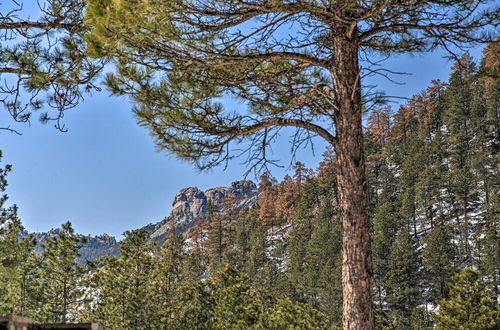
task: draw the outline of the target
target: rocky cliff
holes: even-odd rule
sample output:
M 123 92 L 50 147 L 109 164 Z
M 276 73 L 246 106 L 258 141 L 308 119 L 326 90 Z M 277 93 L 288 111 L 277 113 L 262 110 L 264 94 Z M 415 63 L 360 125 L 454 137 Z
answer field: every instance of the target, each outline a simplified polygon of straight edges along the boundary
M 221 187 L 213 188 L 203 191 L 195 187 L 191 187 L 183 189 L 175 196 L 170 214 L 167 218 L 155 224 L 151 224 L 145 227 L 151 234 L 152 239 L 159 242 L 163 242 L 170 221 L 173 221 L 177 233 L 184 233 L 196 224 L 200 220 L 206 220 L 206 208 L 209 201 L 216 207 L 221 205 L 223 200 L 230 194 L 234 194 L 239 202 L 237 206 L 241 209 L 254 205 L 259 200 L 259 190 L 253 181 L 240 180 L 232 183 L 230 187 Z
M 234 182 L 228 187 L 219 187 L 213 188 L 203 191 L 195 187 L 184 188 L 177 193 L 172 204 L 172 208 L 170 214 L 161 221 L 141 227 L 151 233 L 151 238 L 155 241 L 161 244 L 165 241 L 165 235 L 171 221 L 173 221 L 178 234 L 186 232 L 200 220 L 206 220 L 206 208 L 209 201 L 216 207 L 221 206 L 222 202 L 229 194 L 233 194 L 239 202 L 237 206 L 241 209 L 254 205 L 259 200 L 259 190 L 255 183 L 251 181 L 242 180 Z M 83 262 L 103 256 L 113 256 L 119 254 L 119 244 L 114 237 L 104 234 L 97 236 L 89 236 L 79 235 L 84 242 L 80 251 L 81 256 L 78 262 Z M 38 244 L 36 248 L 37 252 L 41 253 L 41 244 L 50 236 L 58 235 L 58 229 L 53 229 L 48 232 L 36 233 L 33 234 Z

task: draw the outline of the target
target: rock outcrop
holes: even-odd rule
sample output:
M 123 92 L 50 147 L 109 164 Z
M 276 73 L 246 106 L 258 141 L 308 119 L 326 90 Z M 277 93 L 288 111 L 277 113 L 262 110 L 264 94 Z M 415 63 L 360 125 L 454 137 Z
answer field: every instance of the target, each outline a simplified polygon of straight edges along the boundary
M 195 225 L 199 220 L 206 220 L 206 208 L 209 201 L 215 206 L 220 206 L 225 198 L 230 194 L 233 194 L 239 202 L 237 206 L 241 209 L 254 205 L 259 200 L 259 190 L 254 182 L 245 180 L 241 180 L 232 183 L 230 187 L 221 187 L 213 188 L 203 191 L 195 187 L 184 188 L 175 196 L 170 214 L 167 218 L 155 224 L 151 224 L 145 227 L 143 227 L 152 232 L 151 236 L 154 240 L 160 242 L 164 241 L 166 232 L 170 221 L 174 221 L 174 225 L 178 234 L 185 232 Z
M 172 209 L 168 217 L 158 222 L 149 224 L 141 228 L 151 233 L 151 239 L 161 244 L 165 241 L 166 233 L 171 221 L 173 221 L 178 234 L 184 233 L 196 224 L 199 220 L 206 220 L 206 208 L 209 201 L 216 207 L 220 207 L 225 198 L 230 194 L 234 194 L 238 202 L 237 207 L 241 209 L 252 206 L 257 203 L 260 193 L 255 183 L 251 181 L 241 180 L 232 183 L 230 187 L 221 187 L 213 188 L 203 191 L 195 187 L 185 188 L 179 191 L 175 197 L 172 205 Z M 77 234 L 78 237 L 82 238 L 83 243 L 80 252 L 81 257 L 77 260 L 82 263 L 88 260 L 96 259 L 102 256 L 112 256 L 119 255 L 119 244 L 114 237 L 105 234 L 97 236 L 88 236 Z M 43 252 L 41 246 L 50 236 L 55 236 L 59 235 L 59 229 L 53 229 L 47 232 L 33 233 L 37 243 L 35 250 L 39 253 Z M 28 235 L 28 232 L 24 232 L 23 235 Z

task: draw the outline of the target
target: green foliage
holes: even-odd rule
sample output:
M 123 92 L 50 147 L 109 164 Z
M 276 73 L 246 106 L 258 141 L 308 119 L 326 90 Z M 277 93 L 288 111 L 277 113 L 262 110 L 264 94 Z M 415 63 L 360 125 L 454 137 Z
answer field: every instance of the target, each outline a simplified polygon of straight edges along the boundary
M 75 260 L 80 256 L 78 252 L 81 246 L 81 238 L 77 237 L 70 222 L 68 222 L 62 225 L 55 236 L 49 236 L 41 246 L 43 250 L 40 257 L 41 261 L 39 277 L 41 283 L 40 302 L 41 319 L 46 322 L 60 322 L 64 323 L 75 320 L 79 309 L 84 305 L 84 299 L 82 299 L 84 290 L 83 278 L 87 270 Z
M 43 123 L 52 121 L 57 129 L 64 131 L 65 127 L 61 120 L 66 110 L 73 108 L 82 100 L 84 95 L 93 90 L 100 90 L 95 81 L 104 65 L 104 61 L 88 58 L 87 53 L 87 45 L 83 39 L 88 29 L 82 24 L 87 2 L 82 0 L 44 0 L 42 1 L 10 1 L 2 7 L 2 21 L 0 27 L 0 76 L 5 83 L 0 89 L 2 105 L 15 122 L 29 123 L 36 114 Z
M 420 257 L 416 249 L 416 244 L 408 232 L 403 230 L 399 232 L 391 248 L 391 253 L 389 258 L 386 284 L 387 300 L 390 307 L 401 312 L 410 312 L 413 308 L 417 306 L 420 293 L 419 283 L 420 279 L 419 265 L 420 263 Z
M 493 291 L 489 290 L 480 276 L 479 272 L 467 268 L 463 271 L 453 277 L 453 283 L 450 287 L 450 299 L 439 301 L 439 312 L 436 318 L 437 322 L 436 329 L 478 330 L 498 329 L 500 326 L 500 310 L 496 296 Z
M 426 245 L 426 247 L 423 253 L 423 260 L 425 279 L 430 287 L 430 300 L 434 302 L 436 300 L 448 298 L 448 284 L 451 277 L 455 272 L 456 268 L 456 248 L 451 241 L 450 227 L 441 225 L 433 228 L 432 232 L 426 237 L 423 240 Z
M 283 300 L 278 300 L 274 307 L 262 317 L 259 323 L 255 328 L 259 329 L 329 329 L 327 320 L 324 315 L 304 304 L 294 303 L 287 299 Z
M 334 110 L 344 100 L 336 100 L 338 83 L 332 84 L 332 77 L 346 74 L 340 63 L 329 65 L 333 57 L 332 42 L 356 40 L 353 54 L 367 50 L 385 54 L 405 52 L 424 52 L 453 40 L 467 43 L 490 39 L 477 31 L 493 23 L 493 9 L 485 6 L 486 12 L 475 15 L 480 0 L 421 2 L 386 4 L 375 2 L 334 1 L 325 6 L 318 2 L 282 1 L 248 2 L 219 0 L 208 2 L 179 1 L 89 0 L 84 22 L 91 28 L 86 37 L 90 56 L 113 59 L 117 70 L 106 77 L 106 83 L 112 94 L 132 96 L 139 123 L 149 128 L 160 148 L 165 149 L 204 168 L 220 164 L 229 158 L 230 143 L 249 143 L 255 146 L 248 151 L 258 161 L 262 142 L 269 145 L 271 133 L 285 126 L 307 130 L 313 134 L 318 134 L 333 145 Z M 219 100 L 226 95 L 241 101 L 238 111 L 227 109 Z M 441 34 L 431 33 L 432 28 L 447 31 Z M 348 51 L 348 47 L 335 46 L 342 51 Z M 370 101 L 376 102 L 381 100 L 376 97 Z
M 120 257 L 105 258 L 92 277 L 90 284 L 92 288 L 91 294 L 96 304 L 91 307 L 90 317 L 112 329 L 135 328 L 142 328 L 156 324 L 158 317 L 157 309 L 165 307 L 163 301 L 159 301 L 158 294 L 163 294 L 161 287 L 157 287 L 154 279 L 158 280 L 163 275 L 155 272 L 154 245 L 149 240 L 149 234 L 144 230 L 125 232 L 126 238 L 120 244 Z M 168 279 L 162 278 L 162 285 L 168 285 Z
M 172 315 L 174 328 L 215 329 L 327 329 L 326 318 L 320 313 L 303 304 L 294 303 L 287 299 L 283 300 L 273 298 L 250 287 L 247 282 L 247 278 L 230 267 L 226 267 L 205 282 L 199 282 L 192 286 L 180 288 L 177 312 Z
M 387 276 L 389 265 L 391 247 L 395 239 L 399 227 L 398 224 L 398 219 L 395 215 L 395 207 L 389 202 L 383 199 L 380 199 L 376 209 L 373 219 L 374 232 L 373 239 L 373 258 L 375 277 L 375 284 L 377 288 L 374 295 L 378 296 L 378 300 L 379 305 L 384 305 L 381 301 L 383 296 L 381 291 Z
M 36 281 L 33 277 L 35 271 L 35 262 L 36 256 L 34 252 L 34 241 L 30 236 L 22 237 L 23 228 L 20 221 L 17 217 L 17 209 L 15 206 L 6 210 L 2 208 L 2 214 L 0 222 L 0 315 L 18 315 L 35 316 L 32 303 L 33 287 Z
M 385 330 L 398 330 L 402 329 L 413 330 L 429 330 L 434 328 L 434 315 L 423 307 L 416 307 L 409 313 L 403 313 L 396 311 L 389 312 L 387 311 L 377 310 L 376 315 L 376 329 Z
M 7 194 L 0 196 L 0 315 L 17 315 L 35 317 L 36 315 L 34 301 L 35 295 L 33 290 L 36 285 L 36 256 L 34 252 L 34 240 L 29 236 L 22 237 L 24 229 L 17 214 L 18 210 L 16 205 L 5 207 L 4 205 L 7 200 Z M 7 186 L 7 175 L 11 169 L 11 165 L 7 165 L 0 169 L 0 193 L 4 192 Z M 0 149 L 0 161 L 3 154 Z

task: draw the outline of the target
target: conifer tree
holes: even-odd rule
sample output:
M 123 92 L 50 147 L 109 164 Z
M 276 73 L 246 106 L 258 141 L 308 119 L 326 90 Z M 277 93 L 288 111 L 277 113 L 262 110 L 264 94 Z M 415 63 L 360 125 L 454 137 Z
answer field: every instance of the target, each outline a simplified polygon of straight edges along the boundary
M 303 192 L 299 197 L 295 206 L 295 211 L 296 217 L 293 223 L 293 228 L 289 238 L 287 275 L 295 291 L 293 297 L 301 301 L 308 301 L 306 296 L 310 295 L 306 283 L 308 279 L 304 276 L 308 247 L 312 238 L 315 227 L 315 220 L 319 205 L 319 196 L 315 180 L 310 180 L 304 184 Z
M 444 122 L 448 130 L 449 149 L 450 187 L 449 196 L 453 211 L 453 215 L 456 222 L 460 240 L 459 250 L 462 261 L 472 262 L 470 235 L 470 223 L 475 219 L 471 219 L 470 213 L 477 208 L 478 204 L 477 178 L 472 167 L 473 152 L 471 144 L 475 131 L 473 120 L 472 97 L 476 68 L 472 58 L 468 55 L 463 55 L 455 65 L 446 93 Z
M 411 315 L 408 320 L 403 323 L 407 323 L 402 325 L 411 330 L 430 330 L 434 328 L 434 315 L 425 308 L 419 306 L 413 310 Z M 403 327 L 398 327 L 401 328 Z
M 173 329 L 293 329 L 327 329 L 327 323 L 324 315 L 305 305 L 286 300 L 276 299 L 259 290 L 256 290 L 249 286 L 244 275 L 238 272 L 234 268 L 225 266 L 204 282 L 199 282 L 180 288 L 175 306 L 176 312 L 172 314 Z
M 415 200 L 417 216 L 421 219 L 422 232 L 428 229 L 432 229 L 436 226 L 448 221 L 445 213 L 446 205 L 446 199 L 444 189 L 449 174 L 446 169 L 445 165 L 442 164 L 446 162 L 446 152 L 443 150 L 446 143 L 441 132 L 438 130 L 432 140 L 424 142 L 423 150 L 425 166 L 418 177 L 418 180 L 415 186 L 416 192 L 416 196 Z
M 385 289 L 385 282 L 389 268 L 390 252 L 397 233 L 400 227 L 398 219 L 395 215 L 396 211 L 393 204 L 388 201 L 385 199 L 379 199 L 378 205 L 373 218 L 374 226 L 373 245 L 374 267 L 375 293 L 376 301 L 380 308 L 384 305 Z
M 429 286 L 429 296 L 426 298 L 433 302 L 437 300 L 446 299 L 448 295 L 449 282 L 457 267 L 456 254 L 456 248 L 451 240 L 451 233 L 449 227 L 444 225 L 439 225 L 434 227 L 430 234 L 422 240 L 426 245 L 422 256 L 423 258 L 424 273 L 425 279 Z
M 500 49 L 499 41 L 489 44 L 483 51 L 483 57 L 479 70 L 478 84 L 475 88 L 477 116 L 479 120 L 479 131 L 474 139 L 476 143 L 475 147 L 477 152 L 474 157 L 474 166 L 480 174 L 479 188 L 483 197 L 481 203 L 482 219 L 481 224 L 477 226 L 476 237 L 478 254 L 478 263 L 482 273 L 491 279 L 491 283 L 496 293 L 500 294 L 500 253 L 498 246 L 500 239 L 500 224 L 497 219 L 500 209 L 500 197 L 497 190 L 500 178 L 497 168 L 498 149 L 500 151 L 500 117 L 498 113 L 500 98 L 500 62 L 496 55 Z
M 163 308 L 162 300 L 158 297 L 161 293 L 153 283 L 155 268 L 154 245 L 149 239 L 149 235 L 145 230 L 125 231 L 126 238 L 120 242 L 120 257 L 111 257 L 105 258 L 93 277 L 92 282 L 93 293 L 97 302 L 90 315 L 94 320 L 102 323 L 107 327 L 114 329 L 160 327 L 158 317 L 158 308 Z
M 248 260 L 249 249 L 250 245 L 250 232 L 252 229 L 252 218 L 249 213 L 256 211 L 251 207 L 241 211 L 241 212 L 234 221 L 234 231 L 231 232 L 229 238 L 229 247 L 225 257 L 225 261 L 240 271 L 244 270 Z M 255 214 L 255 218 L 258 218 L 258 214 Z
M 259 219 L 255 216 L 258 211 L 256 208 L 255 213 L 249 213 L 250 221 L 249 239 L 248 254 L 248 259 L 245 267 L 246 271 L 251 277 L 251 278 L 255 278 L 259 271 L 268 261 L 268 257 L 266 253 L 267 245 L 267 231 L 265 227 Z
M 40 279 L 42 287 L 41 298 L 39 307 L 44 321 L 49 322 L 58 323 L 56 322 L 66 323 L 77 319 L 79 309 L 84 305 L 84 294 L 83 290 L 82 279 L 85 274 L 85 268 L 77 262 L 77 258 L 80 256 L 79 251 L 82 243 L 82 239 L 76 235 L 70 222 L 65 222 L 60 229 L 56 230 L 54 236 L 50 236 L 41 245 L 43 251 L 41 255 L 40 275 Z
M 171 315 L 176 312 L 172 307 L 177 288 L 179 287 L 184 279 L 183 272 L 185 265 L 185 256 L 183 251 L 184 241 L 181 235 L 176 235 L 174 222 L 170 221 L 169 227 L 167 233 L 167 239 L 157 253 L 158 254 L 153 263 L 154 268 L 151 281 L 151 285 L 156 288 L 156 292 L 158 296 L 155 316 L 158 320 L 158 324 L 165 328 L 170 328 Z
M 416 134 L 414 133 L 406 135 L 405 142 L 400 147 L 405 154 L 402 158 L 403 160 L 399 169 L 398 187 L 401 192 L 398 197 L 399 211 L 398 213 L 401 223 L 405 225 L 407 231 L 411 233 L 415 236 L 418 234 L 420 225 L 417 219 L 416 204 L 416 186 L 419 174 L 422 169 L 423 161 L 421 144 Z
M 385 107 L 383 108 L 378 108 L 371 111 L 367 119 L 367 128 L 364 137 L 366 154 L 367 170 L 367 178 L 369 185 L 370 214 L 372 217 L 379 198 L 380 192 L 384 190 L 384 176 L 383 174 L 385 161 L 384 156 L 384 148 L 389 138 L 390 133 L 392 116 L 390 107 Z
M 37 257 L 34 251 L 35 242 L 31 236 L 21 236 L 24 229 L 17 215 L 17 208 L 14 206 L 7 210 L 2 209 L 0 217 L 0 250 L 0 315 L 17 315 L 22 316 L 37 317 L 35 306 L 36 306 L 36 289 L 38 285 L 38 270 L 36 261 Z
M 230 240 L 234 232 L 234 224 L 238 215 L 239 211 L 237 207 L 238 200 L 234 194 L 230 194 L 224 198 L 219 206 L 215 206 L 210 201 L 207 207 L 207 238 L 206 245 L 208 254 L 210 261 L 210 265 L 211 271 L 215 269 L 221 264 L 225 257 L 230 244 Z
M 392 246 L 388 263 L 387 278 L 385 286 L 387 293 L 387 302 L 390 307 L 397 311 L 402 312 L 405 317 L 409 316 L 411 312 L 419 303 L 420 290 L 420 257 L 416 249 L 416 245 L 409 233 L 403 229 L 398 234 Z
M 485 283 L 481 280 L 479 272 L 467 268 L 463 271 L 453 277 L 453 283 L 450 287 L 450 299 L 439 301 L 440 308 L 435 320 L 437 320 L 436 329 L 440 330 L 449 329 L 465 330 L 468 329 L 482 330 L 497 329 L 500 327 L 500 311 L 496 296 L 493 291 L 486 288 Z
M 303 275 L 310 291 L 310 303 L 312 307 L 322 312 L 333 322 L 340 325 L 341 323 L 342 293 L 341 289 L 340 236 L 339 222 L 331 214 L 332 210 L 322 210 L 317 219 L 311 239 L 307 247 L 306 258 Z M 322 208 L 333 207 L 330 205 Z
M 285 175 L 283 181 L 279 184 L 277 186 L 275 191 L 276 195 L 275 202 L 275 220 L 272 227 L 276 226 L 279 228 L 282 224 L 291 222 L 294 217 L 294 203 L 295 203 L 299 193 L 301 183 L 295 182 L 289 175 Z
M 269 173 L 265 171 L 260 177 L 259 188 L 262 192 L 259 201 L 259 219 L 267 226 L 271 228 L 273 232 L 276 221 L 276 202 L 277 194 L 276 183 L 276 179 L 271 177 Z
M 35 317 L 34 310 L 34 304 L 35 298 L 33 293 L 33 289 L 36 285 L 36 266 L 34 262 L 36 256 L 34 252 L 34 241 L 32 237 L 23 235 L 24 229 L 18 216 L 18 210 L 16 205 L 6 207 L 7 195 L 0 195 L 0 315 L 15 315 Z M 4 192 L 7 186 L 6 176 L 12 167 L 8 165 L 0 169 L 0 193 Z M 0 162 L 2 155 L 0 149 Z
M 185 264 L 183 273 L 186 279 L 194 281 L 199 279 L 207 270 L 209 263 L 209 258 L 207 246 L 207 232 L 208 224 L 205 219 L 199 219 L 197 223 L 191 229 L 188 234 L 188 238 L 192 242 L 189 246 L 189 252 L 186 256 Z

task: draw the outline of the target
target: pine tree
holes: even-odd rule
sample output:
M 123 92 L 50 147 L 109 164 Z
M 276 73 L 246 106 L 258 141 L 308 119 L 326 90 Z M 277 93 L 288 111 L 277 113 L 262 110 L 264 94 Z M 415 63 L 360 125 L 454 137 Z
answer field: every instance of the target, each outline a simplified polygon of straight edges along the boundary
M 276 299 L 261 291 L 249 286 L 246 276 L 238 272 L 232 267 L 224 266 L 206 281 L 198 282 L 188 286 L 181 286 L 174 307 L 176 312 L 172 314 L 173 329 L 327 329 L 326 319 L 321 313 L 302 304 L 294 303 L 289 300 Z
M 304 267 L 304 273 L 305 281 L 310 289 L 311 295 L 310 305 L 327 316 L 330 321 L 336 324 L 341 324 L 342 299 L 341 282 L 341 266 L 340 227 L 339 221 L 334 221 L 332 206 L 329 202 L 330 205 L 322 206 L 318 219 L 306 252 L 306 261 Z
M 136 110 L 142 124 L 150 128 L 159 145 L 204 168 L 223 163 L 231 158 L 229 144 L 250 142 L 249 155 L 257 168 L 269 162 L 267 148 L 282 128 L 288 126 L 295 129 L 292 152 L 315 136 L 320 136 L 336 150 L 338 196 L 343 232 L 343 267 L 344 294 L 352 297 L 344 300 L 344 322 L 346 328 L 356 328 L 360 322 L 372 330 L 373 324 L 370 230 L 363 144 L 362 116 L 364 109 L 362 60 L 368 54 L 388 56 L 397 54 L 426 52 L 441 46 L 450 51 L 449 44 L 458 48 L 492 39 L 485 29 L 497 24 L 496 8 L 481 0 L 403 2 L 395 0 L 385 2 L 321 1 L 189 1 L 179 0 L 166 2 L 128 0 L 48 1 L 47 21 L 37 22 L 23 21 L 11 14 L 0 27 L 8 38 L 11 30 L 33 39 L 35 47 L 43 44 L 39 39 L 68 32 L 60 41 L 64 47 L 53 47 L 24 51 L 18 56 L 2 55 L 2 72 L 13 73 L 18 87 L 27 80 L 31 80 L 27 87 L 35 96 L 55 84 L 48 78 L 63 76 L 62 96 L 57 93 L 48 99 L 58 104 L 74 106 L 81 96 L 78 89 L 66 89 L 74 84 L 92 88 L 92 79 L 103 67 L 94 68 L 87 55 L 113 60 L 117 65 L 117 75 L 108 75 L 108 84 L 115 94 L 129 94 L 137 105 Z M 226 112 L 219 100 L 223 96 L 235 97 L 250 110 Z M 65 73 L 67 53 L 78 73 L 91 71 L 90 77 L 70 72 L 69 78 Z M 38 62 L 48 62 L 44 69 L 56 69 L 56 75 L 38 68 Z M 18 57 L 29 59 L 28 65 L 19 65 Z M 6 105 L 18 105 L 15 91 L 13 99 Z M 379 96 L 367 100 L 377 104 Z M 11 113 L 19 113 L 18 109 L 8 108 Z M 53 28 L 60 33 L 50 33 Z M 84 34 L 87 42 L 81 42 Z
M 153 263 L 153 269 L 151 285 L 156 288 L 157 300 L 159 305 L 155 306 L 157 311 L 154 316 L 164 328 L 171 328 L 170 324 L 171 316 L 175 311 L 172 307 L 177 288 L 179 287 L 184 279 L 183 272 L 185 265 L 185 255 L 183 251 L 184 241 L 181 235 L 176 235 L 174 223 L 171 220 L 167 234 L 167 238 L 162 247 L 159 249 L 157 257 Z
M 0 77 L 5 83 L 0 90 L 1 107 L 5 109 L 4 114 L 12 117 L 12 123 L 31 123 L 36 115 L 43 123 L 51 122 L 60 131 L 67 130 L 62 120 L 65 110 L 74 109 L 87 93 L 100 90 L 96 80 L 106 61 L 87 58 L 87 45 L 83 38 L 89 29 L 83 24 L 83 16 L 86 10 L 87 2 L 82 0 L 43 0 L 41 1 L 10 1 L 2 6 L 0 26 Z M 3 121 L 1 130 L 16 131 Z
M 367 179 L 369 183 L 370 209 L 370 214 L 373 215 L 375 209 L 379 199 L 380 192 L 388 188 L 384 186 L 384 168 L 386 161 L 385 162 L 384 148 L 389 139 L 392 125 L 392 111 L 390 107 L 385 107 L 378 109 L 374 109 L 369 115 L 367 119 L 367 127 L 364 138 L 365 144 L 367 167 Z
M 416 236 L 419 231 L 419 223 L 417 220 L 416 205 L 415 201 L 416 197 L 416 185 L 419 174 L 422 170 L 423 161 L 422 146 L 416 134 L 412 134 L 407 136 L 400 149 L 405 151 L 402 157 L 402 162 L 398 172 L 399 172 L 398 184 L 400 193 L 398 197 L 398 205 L 399 203 L 398 213 L 401 223 L 406 226 L 406 230 Z
M 298 197 L 301 184 L 302 183 L 296 182 L 288 175 L 285 175 L 283 181 L 275 187 L 275 193 L 276 195 L 274 203 L 275 209 L 275 219 L 271 226 L 272 231 L 274 226 L 278 227 L 285 223 L 289 223 L 294 217 L 294 205 Z M 299 177 L 299 180 L 302 180 L 302 177 Z
M 128 231 L 124 233 L 126 237 L 120 244 L 120 257 L 109 257 L 104 259 L 101 266 L 97 270 L 92 279 L 92 293 L 96 302 L 91 313 L 91 319 L 103 323 L 107 328 L 115 329 L 160 327 L 158 315 L 158 309 L 163 307 L 163 298 L 157 287 L 153 285 L 155 272 L 155 246 L 149 239 L 149 234 L 144 229 L 135 231 Z
M 267 232 L 266 228 L 262 222 L 256 217 L 258 210 L 256 208 L 255 213 L 251 212 L 249 215 L 250 218 L 249 221 L 250 228 L 248 233 L 249 237 L 248 248 L 248 258 L 245 269 L 248 274 L 249 274 L 250 278 L 255 279 L 260 270 L 268 261 L 268 257 L 266 253 L 267 245 Z
M 450 228 L 444 225 L 439 225 L 434 227 L 430 234 L 422 240 L 426 245 L 422 255 L 423 259 L 424 272 L 425 280 L 429 287 L 429 296 L 427 298 L 431 302 L 448 298 L 448 289 L 451 276 L 455 273 L 457 268 L 456 253 L 456 246 L 452 243 Z
M 500 241 L 500 224 L 497 219 L 500 211 L 500 198 L 498 192 L 500 181 L 497 168 L 498 150 L 500 150 L 500 116 L 498 112 L 500 97 L 500 65 L 497 54 L 500 50 L 500 44 L 496 41 L 484 49 L 478 76 L 478 84 L 475 88 L 476 102 L 475 106 L 477 114 L 479 128 L 475 138 L 475 147 L 474 166 L 480 174 L 479 184 L 482 197 L 481 204 L 482 217 L 481 224 L 476 227 L 476 237 L 478 266 L 482 273 L 491 280 L 490 282 L 497 295 L 500 294 L 500 252 L 498 248 Z
M 447 135 L 449 150 L 449 167 L 450 171 L 449 182 L 449 202 L 452 207 L 452 214 L 455 220 L 460 242 L 459 247 L 459 256 L 463 263 L 473 263 L 470 238 L 470 224 L 476 220 L 471 218 L 470 213 L 478 208 L 478 180 L 472 165 L 473 154 L 471 142 L 475 134 L 473 119 L 473 87 L 476 83 L 475 73 L 476 68 L 472 58 L 466 54 L 455 64 L 445 95 L 444 123 L 447 128 Z
M 271 228 L 273 232 L 276 221 L 276 199 L 277 195 L 276 186 L 276 179 L 273 178 L 266 172 L 261 175 L 259 184 L 259 188 L 261 191 L 261 196 L 259 200 L 259 219 L 267 226 Z
M 373 246 L 373 255 L 375 286 L 375 300 L 381 309 L 384 304 L 385 296 L 385 283 L 389 267 L 391 248 L 395 239 L 400 226 L 398 218 L 395 216 L 396 212 L 393 204 L 383 198 L 379 199 L 373 220 L 374 225 Z
M 398 234 L 392 246 L 388 263 L 387 278 L 385 282 L 385 287 L 387 294 L 387 304 L 393 309 L 401 313 L 406 317 L 410 315 L 412 310 L 418 305 L 421 290 L 420 275 L 420 257 L 416 248 L 416 244 L 409 233 L 405 230 L 401 230 Z
M 0 315 L 14 315 L 27 316 L 36 319 L 40 316 L 37 302 L 39 298 L 40 290 L 39 274 L 38 259 L 34 251 L 35 242 L 32 236 L 24 236 L 24 229 L 18 216 L 18 209 L 16 205 L 8 207 L 5 206 L 8 196 L 5 194 L 0 195 Z M 7 174 L 13 169 L 9 164 L 0 169 L 0 193 L 5 192 L 7 185 Z M 0 149 L 0 162 L 2 157 L 2 153 Z
M 17 215 L 17 208 L 14 206 L 6 210 L 2 208 L 0 219 L 0 315 L 14 315 L 36 317 L 35 306 L 36 299 L 35 290 L 38 281 L 37 274 L 38 271 L 36 261 L 37 257 L 34 251 L 35 242 L 31 236 L 21 236 L 24 229 Z
M 188 240 L 190 240 L 190 244 L 188 244 L 189 252 L 185 257 L 184 270 L 183 272 L 184 276 L 187 280 L 194 281 L 199 280 L 206 272 L 210 263 L 207 246 L 207 232 L 208 224 L 205 219 L 199 219 L 198 221 L 191 229 L 188 233 Z
M 425 167 L 422 170 L 415 185 L 416 193 L 416 208 L 417 216 L 421 219 L 422 231 L 431 230 L 437 225 L 447 222 L 446 206 L 447 206 L 444 189 L 446 185 L 447 178 L 449 174 L 445 165 L 443 165 L 446 161 L 446 153 L 443 147 L 447 144 L 441 132 L 437 131 L 434 135 L 431 140 L 422 141 L 424 142 L 423 150 Z
M 180 0 L 167 3 L 153 2 L 94 0 L 89 2 L 86 21 L 92 28 L 87 37 L 91 56 L 113 58 L 117 64 L 117 74 L 108 75 L 107 84 L 116 95 L 128 94 L 133 98 L 141 124 L 150 128 L 159 146 L 195 163 L 202 169 L 224 163 L 232 157 L 230 143 L 250 143 L 247 150 L 254 169 L 264 167 L 270 162 L 268 148 L 282 128 L 288 126 L 295 129 L 292 152 L 315 136 L 319 136 L 336 149 L 338 199 L 343 231 L 343 271 L 344 299 L 344 326 L 349 329 L 360 328 L 373 329 L 371 243 L 364 155 L 362 116 L 364 109 L 360 55 L 370 53 L 389 55 L 404 52 L 423 52 L 441 45 L 471 43 L 490 39 L 485 36 L 478 36 L 478 30 L 496 23 L 494 12 L 480 0 L 421 2 L 285 1 L 228 1 L 196 2 Z M 249 107 L 240 111 L 227 111 L 219 100 L 222 96 L 235 97 Z M 381 99 L 376 97 L 370 100 L 376 103 Z
M 450 299 L 439 301 L 440 310 L 436 318 L 437 322 L 436 327 L 437 330 L 453 329 L 462 330 L 491 330 L 500 328 L 500 311 L 496 297 L 493 291 L 486 288 L 485 283 L 481 280 L 479 272 L 468 268 L 453 277 L 453 283 L 450 287 Z
M 254 212 L 257 210 L 253 207 L 243 209 L 234 222 L 234 229 L 230 234 L 228 241 L 231 243 L 225 256 L 225 261 L 237 269 L 241 271 L 245 269 L 248 259 L 250 244 L 250 233 L 252 229 L 252 223 L 255 222 L 258 217 L 258 213 Z
M 230 243 L 230 239 L 234 231 L 234 224 L 239 212 L 237 205 L 238 200 L 233 194 L 229 194 L 222 201 L 220 206 L 216 206 L 209 202 L 207 209 L 207 235 L 206 246 L 210 262 L 210 267 L 211 271 L 215 270 L 223 261 L 227 252 Z
M 320 206 L 320 190 L 319 192 L 317 181 L 313 179 L 309 179 L 303 185 L 302 192 L 298 198 L 295 207 L 295 218 L 293 222 L 293 226 L 288 240 L 287 275 L 293 290 L 289 296 L 296 300 L 313 304 L 317 302 L 314 296 L 316 295 L 310 285 L 311 282 L 315 282 L 309 275 L 316 277 L 320 275 L 319 270 L 319 264 L 317 271 L 311 274 L 310 271 L 306 276 L 306 266 L 309 248 L 317 222 L 318 210 Z M 312 259 L 310 263 L 315 263 Z M 315 256 L 311 256 L 315 259 Z
M 40 278 L 42 288 L 40 308 L 44 322 L 59 322 L 66 323 L 77 319 L 79 309 L 84 305 L 84 296 L 82 280 L 85 275 L 85 268 L 77 262 L 77 258 L 80 256 L 79 251 L 82 243 L 82 239 L 76 235 L 70 221 L 62 225 L 60 229 L 54 231 L 55 235 L 49 236 L 45 242 L 41 245 L 43 251 L 41 255 Z

